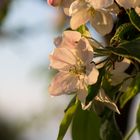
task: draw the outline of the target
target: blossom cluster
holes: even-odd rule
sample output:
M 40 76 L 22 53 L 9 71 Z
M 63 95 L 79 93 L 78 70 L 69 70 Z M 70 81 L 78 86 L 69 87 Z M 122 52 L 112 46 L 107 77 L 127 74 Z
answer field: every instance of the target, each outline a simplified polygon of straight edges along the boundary
M 56 96 L 64 94 L 76 94 L 76 98 L 81 102 L 83 110 L 92 106 L 92 103 L 97 101 L 108 107 L 114 111 L 120 113 L 114 101 L 113 101 L 106 95 L 105 91 L 102 86 L 102 82 L 99 84 L 101 85 L 98 90 L 96 95 L 91 101 L 87 103 L 86 99 L 89 93 L 89 87 L 94 85 L 98 82 L 100 78 L 99 79 L 100 74 L 99 69 L 105 65 L 102 61 L 101 65 L 97 65 L 95 58 L 96 54 L 95 48 L 99 48 L 102 46 L 96 42 L 91 39 L 90 32 L 87 36 L 82 33 L 78 29 L 89 21 L 91 25 L 97 32 L 103 36 L 110 33 L 113 29 L 115 20 L 117 16 L 120 12 L 122 6 L 126 11 L 133 8 L 138 16 L 140 16 L 140 0 L 48 0 L 49 5 L 51 5 L 55 7 L 59 7 L 63 8 L 65 14 L 70 17 L 70 29 L 63 32 L 62 36 L 57 37 L 54 41 L 56 47 L 53 52 L 50 56 L 50 67 L 54 69 L 58 70 L 58 72 L 52 81 L 49 87 L 49 92 L 52 96 Z M 130 75 L 125 72 L 130 65 L 132 61 L 126 58 L 123 58 L 121 61 L 117 62 L 113 60 L 113 65 L 106 66 L 108 70 L 109 74 L 108 78 L 111 85 L 113 86 L 121 84 L 123 85 L 119 89 L 121 92 L 125 91 L 127 86 L 130 85 L 132 80 Z M 112 63 L 112 60 L 109 61 Z M 106 60 L 106 58 L 103 59 Z
M 64 9 L 64 13 L 69 16 L 71 17 L 70 23 L 70 27 L 74 30 L 81 26 L 89 21 L 90 21 L 90 23 L 96 31 L 100 33 L 101 35 L 105 35 L 111 32 L 113 27 L 114 21 L 113 21 L 115 14 L 116 16 L 119 12 L 119 6 L 123 7 L 126 9 L 136 8 L 135 9 L 135 10 L 140 17 L 140 0 L 48 0 L 48 3 L 53 6 L 60 6 Z

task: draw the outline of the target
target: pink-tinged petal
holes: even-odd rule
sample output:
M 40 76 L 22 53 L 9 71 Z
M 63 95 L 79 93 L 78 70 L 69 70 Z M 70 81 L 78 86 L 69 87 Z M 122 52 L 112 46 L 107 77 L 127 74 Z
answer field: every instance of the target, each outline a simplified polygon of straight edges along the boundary
M 122 7 L 126 8 L 127 9 L 132 7 L 130 0 L 116 0 L 117 3 Z
M 106 8 L 113 4 L 114 2 L 114 0 L 85 0 L 87 1 L 92 5 L 94 9 L 99 9 Z
M 61 47 L 65 47 L 70 49 L 74 49 L 77 45 L 77 43 L 81 38 L 81 34 L 79 32 L 75 31 L 64 31 L 63 36 L 63 40 L 61 46 Z
M 120 113 L 120 111 L 119 111 L 117 106 L 116 105 L 105 93 L 103 89 L 100 89 L 100 90 L 96 97 L 94 98 L 95 100 L 100 102 L 112 110 L 118 113 L 119 115 Z
M 91 14 L 91 12 L 87 6 L 86 8 L 84 8 L 77 11 L 79 12 L 77 12 L 72 16 L 70 21 L 70 25 L 73 30 L 77 29 L 78 27 L 88 22 L 90 18 Z
M 120 9 L 118 5 L 115 3 L 113 3 L 113 4 L 106 8 L 106 11 L 110 12 L 116 15 L 118 15 L 120 13 Z
M 123 80 L 131 76 L 123 72 L 119 72 L 114 70 L 112 71 L 111 72 L 111 76 L 112 74 L 110 81 L 112 86 L 113 85 L 114 86 L 119 84 L 123 82 Z
M 48 4 L 52 6 L 59 6 L 62 1 L 63 0 L 48 0 Z
M 81 34 L 79 32 L 75 31 L 72 31 L 68 30 L 63 32 L 63 36 L 61 38 L 60 36 L 55 39 L 54 42 L 55 46 L 58 47 L 62 47 L 72 49 L 76 47 L 77 43 L 81 38 Z
M 70 5 L 69 12 L 69 16 L 72 16 L 73 15 L 80 10 L 85 8 L 86 6 L 86 5 L 85 1 L 77 0 L 76 0 Z
M 60 72 L 54 77 L 54 78 L 50 86 L 49 87 L 49 92 L 52 96 L 56 96 L 64 94 L 70 94 L 77 91 L 77 86 L 78 78 L 75 76 L 68 73 Z
M 89 45 L 89 41 L 85 38 L 82 38 L 78 43 L 76 50 L 77 50 L 76 53 L 79 58 L 85 63 L 90 62 L 93 60 L 93 50 L 90 44 Z
M 129 59 L 125 58 L 124 58 L 122 62 L 116 62 L 114 66 L 114 70 L 113 67 L 110 72 L 111 74 L 111 80 L 110 78 L 111 85 L 116 85 L 122 82 L 123 82 L 123 80 L 131 76 L 126 73 L 125 74 L 125 70 L 127 70 L 127 69 L 130 65 L 131 61 Z
M 58 70 L 66 70 L 66 68 L 68 68 L 76 64 L 76 60 L 77 61 L 74 55 L 71 51 L 72 50 L 70 50 L 66 48 L 55 48 L 55 49 L 52 55 L 50 55 L 50 67 L 51 67 Z
M 64 13 L 69 16 L 69 9 L 71 5 L 75 0 L 63 0 L 62 4 L 63 10 L 64 8 Z
M 115 66 L 114 70 L 119 73 L 122 73 L 123 72 L 130 66 L 131 62 L 129 59 L 125 58 L 124 57 L 123 61 L 119 62 L 116 62 L 114 68 Z
M 96 69 L 95 64 L 91 63 L 90 63 L 85 67 L 87 67 L 86 71 L 87 79 L 87 84 L 90 85 L 95 84 L 97 81 L 99 75 L 99 71 Z
M 140 5 L 140 0 L 116 0 L 117 3 L 121 6 L 125 8 L 125 9 L 134 8 Z
M 102 35 L 106 35 L 106 34 L 110 33 L 113 27 L 113 20 L 112 16 L 109 12 L 102 10 L 98 11 L 96 11 L 94 15 L 90 18 L 90 22 L 93 27 L 94 27 L 97 32 L 98 32 Z
M 81 77 L 79 81 L 78 82 L 79 89 L 77 91 L 77 97 L 80 101 L 82 106 L 83 111 L 84 110 L 88 109 L 91 105 L 92 102 L 88 103 L 90 104 L 85 105 L 86 98 L 88 94 L 88 91 L 87 86 L 85 82 L 85 76 L 80 75 L 82 76 Z
M 137 6 L 135 9 L 136 13 L 140 16 L 140 6 Z
M 82 88 L 84 89 L 79 89 L 77 92 L 77 98 L 82 102 L 80 103 L 85 104 L 85 100 L 87 96 L 87 94 L 88 94 L 86 89 Z
M 54 43 L 56 47 L 60 47 L 60 46 L 62 42 L 62 37 L 60 36 L 54 39 Z

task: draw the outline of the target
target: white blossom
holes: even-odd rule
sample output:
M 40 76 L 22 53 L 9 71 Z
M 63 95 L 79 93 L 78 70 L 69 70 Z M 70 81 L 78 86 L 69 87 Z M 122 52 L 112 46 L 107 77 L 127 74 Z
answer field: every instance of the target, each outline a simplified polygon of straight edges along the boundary
M 70 24 L 72 29 L 76 29 L 81 25 L 87 23 L 89 20 L 91 24 L 95 29 L 98 32 L 102 35 L 106 35 L 106 34 L 110 33 L 113 27 L 113 18 L 109 10 L 105 10 L 110 6 L 113 5 L 114 0 L 76 0 L 70 5 L 69 12 L 69 16 L 71 16 Z
M 134 8 L 138 15 L 140 16 L 140 0 L 116 0 L 116 1 L 118 4 L 126 9 Z
M 55 41 L 57 48 L 54 49 L 54 51 L 50 57 L 50 67 L 51 67 L 58 70 L 59 72 L 54 78 L 52 82 L 49 87 L 49 92 L 52 96 L 56 96 L 64 94 L 70 94 L 74 92 L 77 93 L 77 96 L 82 103 L 83 105 L 85 102 L 86 97 L 88 93 L 88 91 L 87 86 L 90 85 L 95 84 L 97 80 L 99 73 L 97 69 L 96 68 L 94 63 L 92 63 L 93 55 L 93 51 L 87 39 L 82 37 L 80 33 L 75 31 L 65 31 L 62 37 L 58 37 Z

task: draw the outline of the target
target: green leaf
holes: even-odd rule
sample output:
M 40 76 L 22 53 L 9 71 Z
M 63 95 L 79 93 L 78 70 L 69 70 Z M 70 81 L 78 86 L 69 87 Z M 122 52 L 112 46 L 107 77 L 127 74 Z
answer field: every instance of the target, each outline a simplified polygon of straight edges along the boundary
M 139 106 L 137 113 L 137 117 L 136 121 L 137 123 L 137 127 L 140 134 L 140 103 Z
M 126 41 L 122 43 L 119 44 L 116 48 L 114 47 L 107 47 L 106 50 L 107 48 L 109 52 L 110 50 L 113 54 L 118 55 L 124 57 L 131 58 L 139 62 L 140 62 L 140 38 L 138 38 L 132 41 Z
M 140 73 L 138 73 L 136 77 L 134 79 L 129 87 L 127 88 L 126 92 L 123 93 L 120 98 L 120 107 L 123 108 L 125 104 L 137 94 L 140 90 Z
M 117 125 L 116 124 L 114 117 L 114 115 L 115 114 L 111 113 L 112 114 L 108 113 L 104 115 L 104 119 L 102 121 L 102 125 L 100 129 L 100 135 L 102 140 L 122 140 L 122 135 L 119 130 Z
M 76 103 L 76 96 L 74 96 L 69 103 L 64 112 L 66 112 L 70 107 Z
M 121 25 L 117 28 L 117 29 L 115 34 L 112 38 L 110 42 L 110 44 L 115 46 L 122 42 L 122 41 L 127 40 L 131 40 L 137 37 L 138 33 L 139 33 L 135 27 L 130 23 L 126 23 Z
M 92 111 L 82 110 L 80 105 L 79 108 L 77 110 L 73 120 L 72 127 L 72 139 L 75 140 L 98 140 L 100 139 L 99 132 L 100 125 L 100 121 L 99 117 L 95 114 L 96 113 Z
M 99 91 L 101 85 L 102 79 L 105 73 L 105 71 L 104 67 L 100 69 L 99 70 L 99 74 L 97 82 L 95 84 L 88 87 L 88 96 L 86 98 L 86 105 L 91 101 L 92 101 L 95 96 L 96 96 Z
M 77 109 L 79 102 L 77 102 L 69 108 L 66 112 L 62 121 L 59 128 L 59 133 L 57 139 L 58 140 L 63 140 L 63 138 L 65 135 L 70 124 Z
M 127 11 L 127 13 L 131 22 L 135 27 L 136 29 L 140 31 L 140 18 L 137 13 L 136 13 L 134 9 L 131 9 Z

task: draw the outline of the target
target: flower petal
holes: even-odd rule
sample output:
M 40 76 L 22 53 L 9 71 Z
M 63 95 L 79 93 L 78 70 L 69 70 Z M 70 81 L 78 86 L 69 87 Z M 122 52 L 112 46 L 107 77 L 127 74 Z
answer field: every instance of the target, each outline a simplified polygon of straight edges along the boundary
M 136 13 L 140 16 L 140 6 L 137 6 L 135 9 Z
M 120 13 L 120 9 L 118 5 L 115 3 L 113 3 L 113 4 L 106 8 L 106 11 L 110 12 L 117 15 Z
M 103 89 L 100 89 L 99 93 L 97 95 L 94 99 L 97 101 L 98 101 L 102 103 L 109 108 L 114 111 L 118 113 L 119 115 L 120 113 L 120 111 L 119 111 L 117 106 L 116 105 L 105 93 Z
M 122 81 L 123 83 L 123 80 L 131 76 L 123 72 L 120 73 L 115 71 L 112 71 L 111 74 L 112 75 L 110 81 L 112 86 L 113 85 L 114 86 L 120 84 Z
M 86 66 L 87 68 L 86 72 L 87 76 L 87 81 L 88 85 L 91 85 L 96 83 L 99 75 L 99 71 L 98 71 L 93 63 L 90 63 Z
M 76 64 L 77 61 L 74 54 L 70 49 L 64 48 L 55 48 L 55 49 L 52 55 L 50 55 L 50 67 L 51 67 L 58 70 L 65 70 L 70 69 L 68 68 Z
M 60 47 L 60 46 L 62 42 L 62 36 L 60 36 L 54 39 L 54 43 L 56 47 Z
M 116 0 L 117 3 L 121 6 L 125 8 L 125 9 L 134 8 L 140 5 L 140 0 Z
M 75 31 L 64 31 L 63 36 L 63 40 L 61 46 L 61 47 L 65 47 L 71 49 L 75 48 L 77 44 L 77 43 L 81 38 L 81 34 L 79 32 Z
M 91 14 L 91 10 L 90 12 L 88 7 L 84 7 L 86 8 L 79 9 L 74 15 L 73 14 L 70 21 L 70 25 L 73 30 L 77 29 L 77 28 L 83 24 L 86 24 L 84 23 L 88 22 L 88 19 L 89 21 Z
M 129 59 L 125 58 L 124 57 L 123 61 L 119 62 L 116 62 L 114 67 L 116 68 L 114 70 L 118 72 L 119 73 L 120 72 L 124 72 L 130 65 L 131 61 Z
M 75 48 L 77 46 L 77 42 L 81 39 L 81 34 L 79 33 L 80 32 L 74 31 L 66 30 L 68 31 L 64 31 L 62 36 L 57 37 L 54 41 L 55 46 L 58 47 L 62 47 L 66 48 L 71 49 Z
M 69 94 L 76 91 L 77 90 L 77 86 L 78 78 L 74 76 L 69 74 L 70 73 L 59 72 L 54 78 L 50 86 L 49 87 L 49 92 L 52 96 L 56 96 L 64 94 Z
M 62 6 L 64 10 L 64 13 L 69 16 L 69 11 L 70 5 L 76 0 L 63 0 L 62 2 Z
M 70 6 L 69 11 L 69 16 L 71 16 L 77 12 L 81 9 L 85 8 L 86 3 L 83 1 L 79 0 L 75 0 Z
M 129 77 L 131 76 L 126 73 L 125 72 L 125 71 L 129 66 L 131 62 L 129 59 L 125 58 L 124 57 L 123 61 L 119 62 L 116 62 L 113 70 L 113 67 L 111 71 L 110 70 L 111 76 L 111 80 L 110 78 L 111 85 L 116 85 L 122 82 L 123 82 L 124 79 Z
M 89 108 L 91 106 L 92 102 L 93 101 L 89 102 L 86 106 L 85 104 L 86 98 L 88 93 L 86 88 L 81 88 L 83 89 L 79 89 L 77 92 L 77 97 L 80 101 L 82 106 L 82 109 L 85 110 Z
M 93 50 L 89 42 L 86 38 L 82 38 L 78 43 L 77 47 L 76 48 L 76 53 L 79 58 L 85 63 L 88 63 L 86 62 L 90 63 L 93 59 Z
M 113 27 L 113 19 L 110 13 L 106 11 L 102 10 L 98 11 L 96 11 L 94 15 L 94 16 L 91 17 L 90 20 L 91 25 L 95 28 L 95 30 L 101 34 L 101 35 L 105 35 L 111 32 L 111 31 Z
M 85 0 L 88 2 L 92 5 L 94 9 L 100 9 L 105 8 L 113 4 L 114 2 L 114 0 Z

